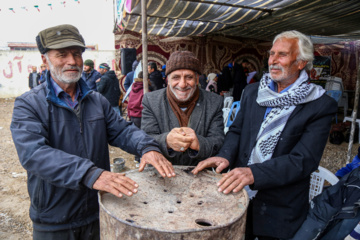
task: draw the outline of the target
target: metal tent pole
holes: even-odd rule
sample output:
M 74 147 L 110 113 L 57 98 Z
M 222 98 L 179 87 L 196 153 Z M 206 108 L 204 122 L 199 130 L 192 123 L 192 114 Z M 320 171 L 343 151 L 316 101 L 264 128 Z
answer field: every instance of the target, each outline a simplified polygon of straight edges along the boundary
M 143 88 L 144 94 L 148 92 L 148 73 L 147 69 L 148 59 L 148 54 L 147 49 L 148 51 L 147 32 L 147 17 L 146 0 L 141 0 L 141 8 L 142 28 L 142 49 L 143 55 L 142 59 L 143 79 Z
M 359 63 L 357 74 L 356 88 L 355 93 L 355 97 L 353 110 L 352 115 L 352 120 L 350 136 L 348 148 L 346 163 L 350 163 L 351 158 L 351 154 L 353 145 L 353 141 L 354 137 L 356 120 L 357 116 L 358 103 L 359 99 L 360 81 L 360 60 Z M 357 45 L 356 48 L 357 50 Z M 360 132 L 359 133 L 360 135 Z

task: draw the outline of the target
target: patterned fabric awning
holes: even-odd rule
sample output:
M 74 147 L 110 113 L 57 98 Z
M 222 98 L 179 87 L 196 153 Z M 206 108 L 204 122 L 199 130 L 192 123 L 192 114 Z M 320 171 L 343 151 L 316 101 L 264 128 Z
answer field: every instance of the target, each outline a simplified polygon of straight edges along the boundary
M 266 40 L 271 40 L 277 33 L 287 30 L 297 30 L 309 35 L 329 36 L 348 39 L 360 39 L 360 1 L 356 0 L 245 0 L 147 0 L 147 27 L 149 35 L 154 35 L 170 37 L 198 36 L 207 35 L 219 35 Z M 117 0 L 118 12 L 118 26 L 123 29 L 141 33 L 142 29 L 141 18 L 141 0 Z

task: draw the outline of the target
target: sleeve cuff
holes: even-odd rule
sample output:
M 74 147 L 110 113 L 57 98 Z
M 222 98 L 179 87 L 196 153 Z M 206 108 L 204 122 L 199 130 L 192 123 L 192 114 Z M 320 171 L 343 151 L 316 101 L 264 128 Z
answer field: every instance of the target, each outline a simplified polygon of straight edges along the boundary
M 98 168 L 94 166 L 93 165 L 87 172 L 82 181 L 83 184 L 87 187 L 91 189 L 93 188 L 93 185 L 95 182 L 99 177 L 103 171 L 106 171 L 103 169 Z
M 141 153 L 142 151 L 142 155 L 143 155 L 148 152 L 151 151 L 156 151 L 162 154 L 162 153 L 158 147 L 154 146 L 149 146 L 145 147 L 144 149 L 142 149 Z
M 189 148 L 188 153 L 189 157 L 192 158 L 197 158 L 199 155 L 199 151 L 194 150 L 190 149 Z

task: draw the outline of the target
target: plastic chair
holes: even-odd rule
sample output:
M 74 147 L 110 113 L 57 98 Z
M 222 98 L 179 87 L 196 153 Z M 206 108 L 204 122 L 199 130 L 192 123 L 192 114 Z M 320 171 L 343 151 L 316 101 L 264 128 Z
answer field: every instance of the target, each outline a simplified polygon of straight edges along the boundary
M 232 105 L 233 101 L 233 97 L 226 97 L 224 100 L 224 108 L 229 108 L 230 109 Z
M 226 122 L 227 122 L 230 110 L 230 108 L 223 108 L 222 110 L 223 112 L 223 114 L 224 126 Z
M 233 103 L 230 110 L 229 116 L 227 120 L 226 127 L 230 127 L 235 119 L 236 116 L 240 109 L 240 101 L 235 101 L 237 102 L 233 102 Z
M 233 102 L 233 103 L 230 109 L 229 110 L 225 123 L 224 132 L 226 134 L 229 128 L 233 122 L 237 114 L 240 109 L 240 101 L 236 101 L 238 102 Z M 224 113 L 224 108 L 223 111 Z M 225 121 L 225 118 L 224 119 Z
M 344 111 L 344 118 L 347 114 L 348 108 L 348 94 L 347 92 L 343 92 L 342 96 L 339 102 L 338 103 L 338 107 L 343 107 Z
M 340 90 L 329 90 L 325 92 L 327 93 L 326 94 L 333 98 L 338 104 L 339 106 L 339 101 L 341 100 L 342 96 L 342 91 Z M 336 123 L 338 122 L 337 119 L 337 113 L 335 114 L 336 122 Z
M 344 122 L 348 121 L 352 122 L 352 117 L 344 117 L 343 123 Z M 359 126 L 359 130 L 360 128 L 360 119 L 356 119 L 356 122 Z M 358 140 L 360 144 L 360 133 L 359 135 L 359 139 Z
M 317 171 L 313 172 L 311 175 L 310 183 L 309 200 L 310 201 L 316 196 L 322 192 L 323 190 L 324 184 L 326 180 L 330 185 L 335 185 L 339 180 L 334 174 L 325 168 L 319 166 Z

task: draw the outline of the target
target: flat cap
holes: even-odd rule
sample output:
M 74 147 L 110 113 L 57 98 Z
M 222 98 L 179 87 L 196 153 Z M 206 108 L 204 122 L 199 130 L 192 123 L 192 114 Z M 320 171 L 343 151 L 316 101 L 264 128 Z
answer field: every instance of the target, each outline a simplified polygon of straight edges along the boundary
M 86 47 L 84 40 L 82 36 L 79 32 L 77 28 L 73 26 L 68 24 L 63 24 L 65 25 L 60 25 L 42 30 L 36 38 L 36 41 L 40 52 L 43 54 L 52 49 L 58 49 L 65 48 L 73 46 L 77 46 L 81 47 L 84 51 Z

